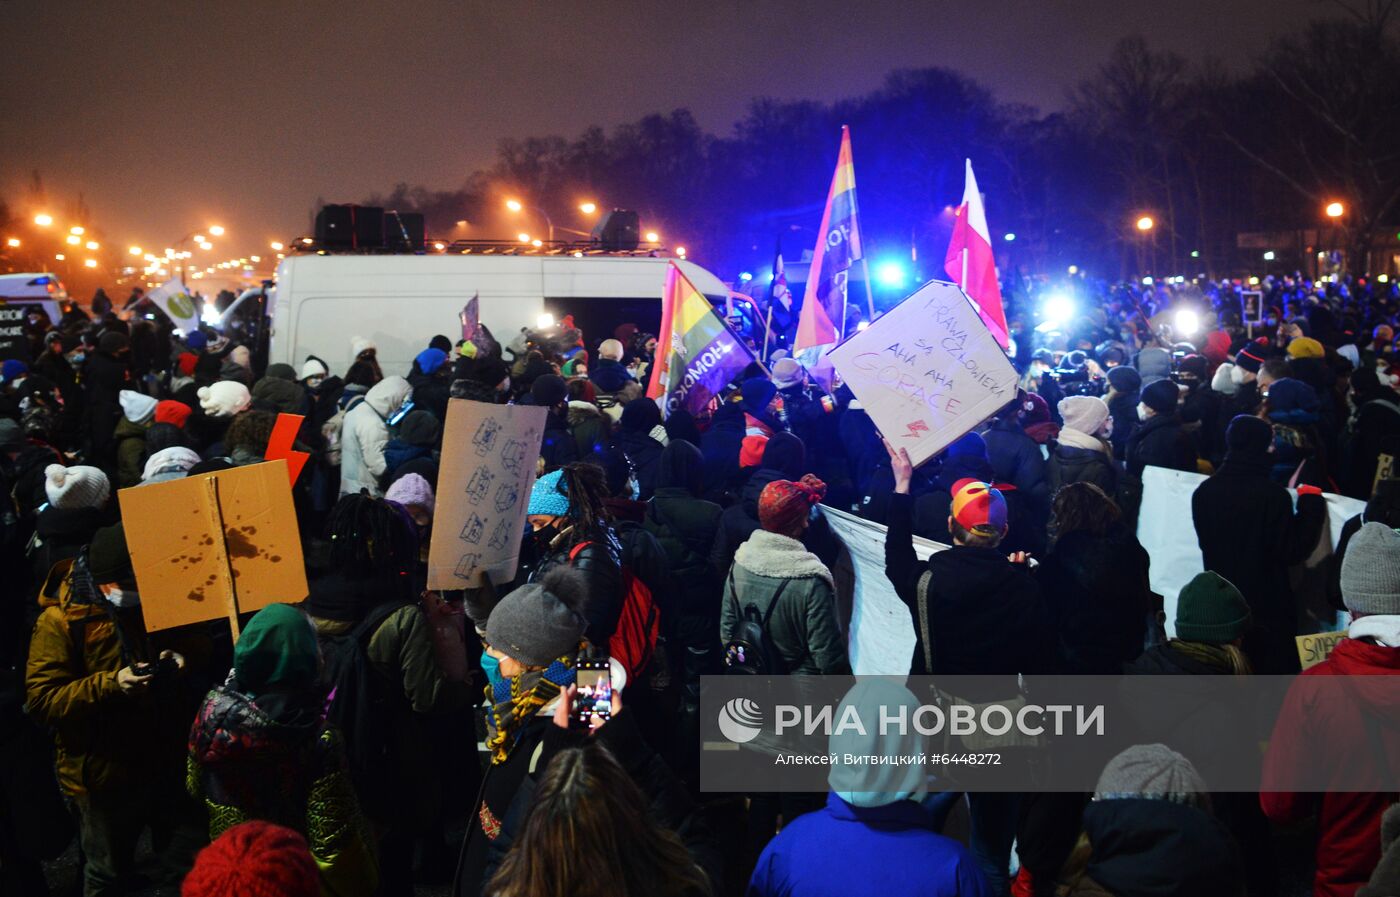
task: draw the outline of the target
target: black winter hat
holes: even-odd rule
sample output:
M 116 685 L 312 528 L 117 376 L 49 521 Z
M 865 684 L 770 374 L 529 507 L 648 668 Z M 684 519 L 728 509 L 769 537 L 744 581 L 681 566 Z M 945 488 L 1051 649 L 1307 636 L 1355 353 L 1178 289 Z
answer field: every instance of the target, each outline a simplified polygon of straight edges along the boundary
M 405 444 L 419 446 L 431 446 L 436 443 L 441 430 L 440 424 L 433 414 L 425 410 L 414 410 L 405 416 L 398 429 L 398 438 Z
M 568 391 L 566 381 L 558 375 L 550 373 L 541 375 L 535 379 L 531 387 L 531 395 L 534 400 L 535 404 L 546 407 L 553 407 L 566 400 Z
M 93 582 L 97 584 L 132 581 L 134 577 L 130 554 L 125 537 L 123 525 L 120 521 L 114 525 L 100 528 L 94 534 L 88 548 L 88 563 Z
M 130 339 L 126 334 L 113 331 L 108 331 L 99 338 L 97 347 L 99 351 L 109 355 L 114 355 L 130 347 Z
M 1271 425 L 1260 418 L 1248 415 L 1236 415 L 1229 424 L 1226 431 L 1227 455 L 1260 456 L 1266 453 L 1273 440 L 1273 431 Z
M 1124 364 L 1109 370 L 1106 377 L 1113 389 L 1120 393 L 1128 394 L 1138 391 L 1141 387 L 1141 377 L 1136 368 Z
M 453 347 L 451 340 L 445 335 L 439 334 L 434 336 L 430 342 L 428 347 L 438 349 L 449 355 Z
M 1142 403 L 1159 414 L 1171 414 L 1176 410 L 1179 394 L 1179 388 L 1175 383 L 1169 380 L 1159 380 L 1142 389 L 1141 396 Z

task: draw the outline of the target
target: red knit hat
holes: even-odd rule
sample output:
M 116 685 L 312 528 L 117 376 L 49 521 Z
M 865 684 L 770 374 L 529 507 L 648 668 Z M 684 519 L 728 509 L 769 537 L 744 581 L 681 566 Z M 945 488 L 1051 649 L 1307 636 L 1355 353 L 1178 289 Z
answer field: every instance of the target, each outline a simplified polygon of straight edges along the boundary
M 193 410 L 185 403 L 173 400 L 161 400 L 157 405 L 154 414 L 154 422 L 172 424 L 183 429 Z
M 177 366 L 182 376 L 187 377 L 193 377 L 196 365 L 199 359 L 197 354 L 189 352 L 182 352 L 177 358 Z
M 785 535 L 793 535 L 801 531 L 801 521 L 807 518 L 811 507 L 819 503 L 826 493 L 826 484 L 811 474 L 806 474 L 799 481 L 777 480 L 771 482 L 762 490 L 758 504 L 759 519 L 763 528 L 770 532 Z
M 290 829 L 263 821 L 248 821 L 230 828 L 199 853 L 181 888 L 181 897 L 318 897 L 320 889 L 317 866 L 302 835 Z
M 751 435 L 744 437 L 741 443 L 741 449 L 739 462 L 741 468 L 757 467 L 761 464 L 764 451 L 768 441 L 767 437 L 760 435 Z

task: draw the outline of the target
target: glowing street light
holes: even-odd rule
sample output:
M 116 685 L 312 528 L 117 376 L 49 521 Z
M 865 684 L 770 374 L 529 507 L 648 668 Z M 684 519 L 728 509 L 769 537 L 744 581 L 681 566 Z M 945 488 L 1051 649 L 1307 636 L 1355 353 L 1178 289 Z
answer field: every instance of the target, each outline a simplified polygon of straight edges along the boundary
M 270 248 L 275 251 L 282 251 L 284 248 L 284 244 L 279 241 L 272 241 L 270 244 Z
M 97 268 L 97 261 L 94 259 L 86 259 L 84 262 L 84 266 L 88 268 Z
M 202 244 L 208 242 L 206 238 L 203 234 L 194 234 L 191 239 L 198 244 Z
M 100 245 L 97 241 L 88 241 L 85 245 L 87 250 L 94 251 L 99 249 Z
M 250 261 L 255 264 L 261 262 L 261 257 L 256 255 L 249 257 Z
M 528 233 L 521 232 L 517 235 L 519 242 L 524 243 L 529 243 L 531 239 Z
M 686 258 L 687 251 L 684 246 L 678 246 L 675 250 L 675 254 L 682 259 Z
M 446 247 L 444 243 L 440 242 L 434 242 L 434 249 L 438 251 L 443 251 Z
M 208 229 L 210 234 L 217 236 L 223 236 L 225 233 L 225 228 L 219 225 L 211 225 Z
M 133 245 L 129 247 L 129 253 L 130 255 L 139 257 L 143 255 L 143 252 L 141 247 Z
M 58 261 L 66 261 L 66 256 L 62 253 L 55 254 L 55 259 Z
M 1146 232 L 1152 230 L 1155 225 L 1155 221 L 1151 216 L 1143 215 L 1136 220 L 1136 227 L 1139 231 Z
M 70 234 L 82 236 L 85 232 L 85 229 L 81 226 L 72 226 L 70 229 Z
M 1333 201 L 1326 206 L 1324 210 L 1327 217 L 1335 219 L 1340 217 L 1344 214 L 1345 210 L 1343 203 L 1337 201 Z
M 315 241 L 309 237 L 302 237 L 301 242 L 305 245 L 310 245 Z
M 590 215 L 594 214 L 597 210 L 597 206 L 595 202 L 588 201 L 580 204 L 579 209 L 583 214 Z
M 71 234 L 66 237 L 66 242 L 70 245 L 76 246 L 81 244 L 81 239 L 78 235 Z
M 17 238 L 12 237 L 7 239 L 6 244 L 8 247 L 15 248 L 19 247 L 21 245 L 21 241 Z
M 530 245 L 535 248 L 539 248 L 543 246 L 543 241 L 539 239 L 535 239 L 531 241 Z
M 51 215 L 43 213 L 35 215 L 33 220 L 35 225 L 43 227 L 47 227 L 53 225 L 53 219 Z
M 646 242 L 653 243 L 659 242 L 659 234 L 653 231 L 649 231 L 644 235 Z
M 199 248 L 204 251 L 209 251 L 214 248 L 212 243 L 206 241 L 199 244 Z
M 515 199 L 508 199 L 505 204 L 508 209 L 513 212 L 518 212 L 522 211 L 523 207 L 522 203 Z

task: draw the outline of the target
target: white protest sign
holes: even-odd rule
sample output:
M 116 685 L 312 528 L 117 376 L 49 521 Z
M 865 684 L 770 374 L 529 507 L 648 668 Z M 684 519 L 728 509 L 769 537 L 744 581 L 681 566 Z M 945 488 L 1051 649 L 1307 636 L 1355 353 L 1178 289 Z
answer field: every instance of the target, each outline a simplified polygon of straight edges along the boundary
M 853 595 L 838 595 L 838 606 L 851 608 L 848 649 L 852 670 L 856 675 L 881 675 L 906 676 L 909 672 L 916 640 L 910 611 L 899 597 L 885 573 L 885 526 L 822 505 L 821 509 L 833 533 L 845 547 L 851 559 L 854 576 Z M 916 555 L 923 562 L 934 552 L 949 547 L 915 536 L 913 542 Z M 845 585 L 838 576 L 838 590 Z
M 1195 490 L 1208 478 L 1203 474 L 1170 470 L 1148 465 L 1143 472 L 1143 494 L 1137 529 L 1138 540 L 1151 557 L 1150 588 L 1163 596 L 1167 633 L 1174 636 L 1174 621 L 1177 598 L 1181 589 L 1205 568 L 1193 520 L 1191 500 Z M 1335 550 L 1345 522 L 1363 511 L 1366 504 L 1356 499 L 1324 492 L 1327 509 L 1327 519 L 1317 545 L 1307 563 L 1314 567 Z M 1289 491 L 1295 500 L 1297 492 Z
M 883 435 L 897 448 L 904 447 L 917 467 L 1016 398 L 1017 373 L 965 294 L 956 284 L 930 281 L 883 316 L 827 354 Z
M 494 583 L 506 582 L 515 576 L 529 497 L 533 485 L 547 411 L 544 407 L 498 405 L 453 398 L 449 401 L 443 446 L 444 461 L 439 474 L 427 584 L 430 589 L 459 589 L 473 586 L 477 573 L 488 573 Z

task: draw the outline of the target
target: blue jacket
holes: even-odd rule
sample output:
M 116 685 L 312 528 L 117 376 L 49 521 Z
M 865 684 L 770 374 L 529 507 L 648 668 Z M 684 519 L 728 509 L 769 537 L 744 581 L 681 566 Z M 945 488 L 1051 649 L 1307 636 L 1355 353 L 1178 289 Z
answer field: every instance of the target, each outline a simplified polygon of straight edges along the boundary
M 589 372 L 589 378 L 600 392 L 612 394 L 616 392 L 634 379 L 626 368 L 619 362 L 609 359 L 599 359 Z
M 825 808 L 795 818 L 771 841 L 759 859 L 748 886 L 747 897 L 889 897 L 916 894 L 926 897 L 993 897 L 969 852 L 960 844 L 934 831 L 930 814 L 917 803 L 906 799 L 881 807 L 856 807 L 830 792 Z

